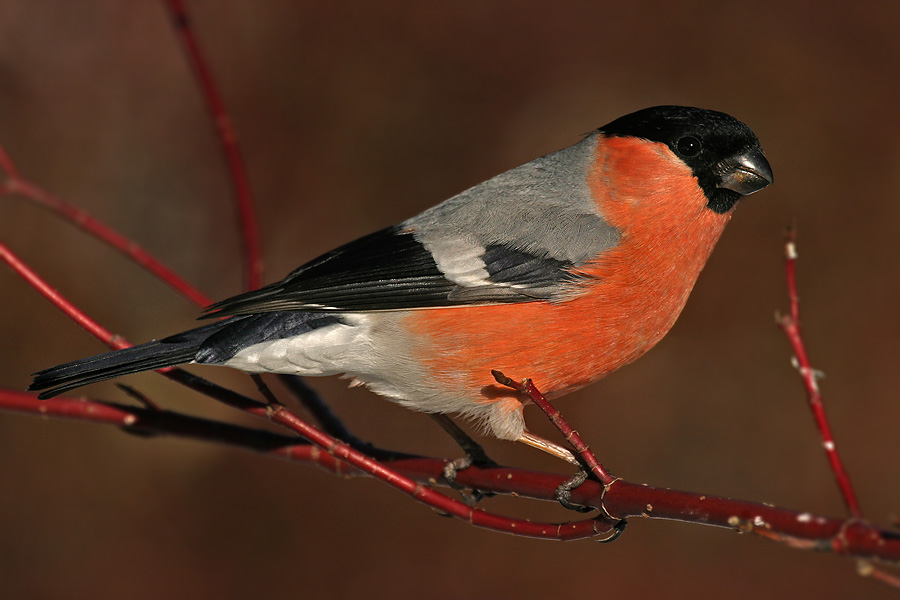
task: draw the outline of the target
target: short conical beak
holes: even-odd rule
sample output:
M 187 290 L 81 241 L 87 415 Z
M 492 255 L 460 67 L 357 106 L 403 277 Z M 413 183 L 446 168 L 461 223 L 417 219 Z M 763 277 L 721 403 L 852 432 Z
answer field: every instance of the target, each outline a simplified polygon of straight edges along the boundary
M 773 173 L 769 163 L 759 148 L 754 148 L 719 162 L 718 169 L 720 174 L 717 187 L 731 190 L 745 196 L 761 190 L 773 183 Z

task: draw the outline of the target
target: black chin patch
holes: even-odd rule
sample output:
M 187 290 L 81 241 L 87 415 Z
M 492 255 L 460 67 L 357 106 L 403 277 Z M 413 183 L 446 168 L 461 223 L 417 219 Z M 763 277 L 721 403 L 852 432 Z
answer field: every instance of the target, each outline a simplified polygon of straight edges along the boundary
M 735 205 L 742 197 L 739 193 L 728 189 L 716 188 L 712 195 L 706 193 L 708 200 L 707 206 L 714 212 L 718 214 L 724 214 L 732 210 Z

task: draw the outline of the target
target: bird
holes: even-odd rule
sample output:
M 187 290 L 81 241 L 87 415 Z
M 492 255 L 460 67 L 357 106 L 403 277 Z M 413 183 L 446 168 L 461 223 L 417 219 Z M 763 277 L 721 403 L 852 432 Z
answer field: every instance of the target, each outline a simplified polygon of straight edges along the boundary
M 138 372 L 189 364 L 225 366 L 249 372 L 319 376 L 340 375 L 412 410 L 470 419 L 484 434 L 547 449 L 524 425 L 524 397 L 494 380 L 493 371 L 531 378 L 550 399 L 585 387 L 643 355 L 663 338 L 678 318 L 699 275 L 740 200 L 774 183 L 772 170 L 752 129 L 726 113 L 693 107 L 668 105 L 642 109 L 614 120 L 584 136 L 579 142 L 488 179 L 398 224 L 361 237 L 309 261 L 278 282 L 214 303 L 201 316 L 218 321 L 147 343 L 37 371 L 29 388 L 45 399 L 78 387 Z

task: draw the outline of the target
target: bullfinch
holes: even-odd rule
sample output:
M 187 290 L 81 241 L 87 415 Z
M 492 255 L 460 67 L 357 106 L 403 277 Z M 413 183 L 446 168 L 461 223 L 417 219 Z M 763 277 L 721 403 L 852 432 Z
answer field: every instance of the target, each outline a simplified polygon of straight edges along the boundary
M 462 415 L 479 423 L 486 432 L 504 440 L 534 441 L 524 424 L 522 397 L 495 382 L 492 369 L 517 378 L 529 377 L 551 398 L 582 388 L 644 354 L 667 333 L 682 310 L 700 272 L 740 199 L 773 183 L 773 174 L 755 134 L 739 120 L 721 112 L 681 106 L 658 106 L 626 115 L 592 132 L 576 144 L 493 177 L 397 225 L 364 236 L 308 262 L 278 282 L 209 306 L 204 317 L 226 318 L 157 341 L 56 366 L 36 373 L 31 387 L 44 399 L 80 386 L 128 374 L 184 364 L 220 365 L 255 373 L 278 373 L 308 376 L 341 375 L 408 408 L 429 413 Z

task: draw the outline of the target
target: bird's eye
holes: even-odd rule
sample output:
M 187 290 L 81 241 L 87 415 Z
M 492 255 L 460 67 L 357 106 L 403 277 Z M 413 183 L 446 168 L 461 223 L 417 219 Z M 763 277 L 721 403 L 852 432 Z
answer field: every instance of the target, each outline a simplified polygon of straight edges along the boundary
M 692 157 L 697 155 L 701 152 L 702 148 L 701 142 L 697 138 L 690 136 L 686 136 L 676 141 L 676 149 L 679 154 L 685 157 Z

